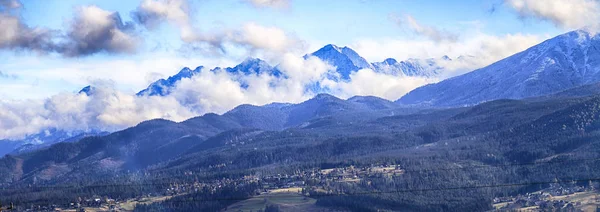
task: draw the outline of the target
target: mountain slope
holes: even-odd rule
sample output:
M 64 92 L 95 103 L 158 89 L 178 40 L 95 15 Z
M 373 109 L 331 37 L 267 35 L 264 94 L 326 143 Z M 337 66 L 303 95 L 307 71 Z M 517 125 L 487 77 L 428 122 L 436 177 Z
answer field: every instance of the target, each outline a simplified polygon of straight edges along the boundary
M 551 96 L 555 97 L 579 97 L 595 95 L 600 93 L 600 82 L 595 82 L 597 83 L 588 84 L 581 86 L 569 89 L 556 93 Z
M 387 100 L 376 97 L 368 96 L 356 96 L 347 100 L 343 100 L 331 95 L 322 93 L 317 95 L 313 98 L 297 104 L 271 104 L 263 106 L 241 105 L 222 115 L 231 119 L 248 127 L 270 130 L 279 130 L 304 124 L 311 120 L 331 116 L 339 116 L 352 117 L 356 114 L 372 113 L 375 111 L 382 111 L 398 109 L 399 106 Z M 357 116 L 356 120 L 361 119 Z
M 37 176 L 46 179 L 57 177 L 70 171 L 87 167 L 94 167 L 98 170 L 87 170 L 97 174 L 104 172 L 123 170 L 138 170 L 179 157 L 190 149 L 199 150 L 221 146 L 224 144 L 206 142 L 211 137 L 230 131 L 239 137 L 249 132 L 258 132 L 264 130 L 276 131 L 298 126 L 311 120 L 331 116 L 348 116 L 355 113 L 369 113 L 381 110 L 393 109 L 399 106 L 388 101 L 374 97 L 355 97 L 348 100 L 343 100 L 327 94 L 319 94 L 313 98 L 299 104 L 271 104 L 263 106 L 242 105 L 222 115 L 210 113 L 178 123 L 161 119 L 145 121 L 133 127 L 104 136 L 94 136 L 86 137 L 77 142 L 64 142 L 36 151 L 25 151 L 17 157 L 24 160 L 21 172 L 31 176 Z M 70 168 L 49 175 L 45 174 L 57 166 Z M 374 116 L 363 116 L 370 119 Z M 352 120 L 358 121 L 359 117 Z M 22 180 L 33 180 L 29 178 Z
M 491 100 L 504 98 L 515 99 L 546 95 L 567 89 L 591 83 L 600 81 L 600 36 L 594 36 L 584 31 L 573 31 L 545 41 L 524 51 L 511 56 L 488 66 L 469 73 L 415 89 L 396 101 L 403 104 L 424 104 L 438 106 L 451 106 L 472 105 Z
M 397 108 L 398 106 L 392 102 L 388 100 L 379 97 L 371 96 L 356 96 L 349 98 L 347 101 L 362 105 L 364 107 L 373 110 L 390 109 Z
M 108 132 L 93 130 L 84 131 L 80 130 L 72 131 L 61 130 L 56 128 L 49 128 L 39 133 L 26 136 L 25 138 L 16 140 L 0 140 L 0 157 L 6 154 L 16 154 L 33 151 L 38 149 L 45 148 L 57 143 L 62 142 L 73 142 L 81 139 L 88 136 L 104 135 L 108 134 Z
M 321 124 L 307 128 L 295 127 L 282 131 L 267 131 L 248 129 L 225 116 L 210 114 L 179 123 L 159 119 L 147 121 L 128 129 L 100 137 L 89 137 L 75 143 L 60 143 L 46 149 L 0 159 L 0 179 L 0 184 L 18 181 L 28 183 L 34 182 L 34 176 L 39 180 L 60 179 L 66 177 L 80 177 L 84 174 L 99 174 L 121 170 L 144 170 L 158 165 L 168 169 L 188 163 L 204 166 L 231 161 L 254 163 L 258 166 L 270 163 L 277 164 L 282 160 L 295 160 L 301 162 L 315 156 L 327 158 L 331 155 L 344 154 L 343 151 L 356 152 L 366 151 L 371 154 L 396 148 L 404 148 L 428 143 L 445 142 L 453 145 L 431 145 L 422 149 L 411 148 L 398 153 L 410 155 L 417 151 L 433 153 L 435 149 L 460 148 L 464 145 L 470 146 L 474 152 L 483 151 L 500 152 L 498 160 L 510 159 L 527 162 L 567 151 L 544 145 L 545 139 L 541 139 L 549 132 L 554 133 L 553 145 L 569 145 L 574 148 L 593 142 L 573 143 L 560 139 L 589 135 L 598 130 L 598 107 L 599 97 L 583 97 L 566 101 L 562 99 L 534 100 L 497 100 L 473 107 L 425 111 L 411 114 L 382 117 L 373 116 L 364 122 L 337 125 Z M 355 107 L 350 100 L 346 101 L 327 95 L 322 95 L 308 101 L 302 106 L 292 109 L 300 115 L 333 114 L 338 111 Z M 528 154 L 527 158 L 516 158 L 519 152 L 532 152 L 543 147 L 548 150 L 539 155 Z M 264 154 L 283 155 L 278 159 L 272 158 L 268 161 L 259 160 Z M 511 148 L 496 142 L 511 142 L 524 148 Z M 355 131 L 361 131 L 360 138 L 352 139 Z M 296 145 L 295 150 L 286 152 L 290 144 Z M 381 136 L 371 143 L 370 135 Z M 14 161 L 21 161 L 21 165 L 15 168 Z M 232 163 L 232 168 L 245 165 Z M 334 142 L 330 138 L 344 138 Z M 369 145 L 361 149 L 355 145 Z M 308 105 L 320 105 L 308 109 Z M 354 159 L 354 153 L 346 156 Z M 248 161 L 249 156 L 258 158 Z M 181 162 L 177 158 L 187 158 Z M 524 139 L 531 142 L 518 142 Z

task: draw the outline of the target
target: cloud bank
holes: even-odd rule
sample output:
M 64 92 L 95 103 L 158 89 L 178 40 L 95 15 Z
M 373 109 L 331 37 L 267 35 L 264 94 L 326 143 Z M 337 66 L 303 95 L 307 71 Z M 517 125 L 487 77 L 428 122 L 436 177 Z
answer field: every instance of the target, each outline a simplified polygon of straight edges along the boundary
M 147 30 L 153 30 L 158 26 L 165 23 L 178 27 L 182 41 L 186 43 L 186 46 L 195 52 L 199 52 L 205 54 L 220 56 L 226 55 L 231 48 L 241 48 L 250 54 L 260 51 L 263 53 L 282 53 L 292 50 L 304 49 L 306 45 L 299 39 L 293 35 L 279 28 L 271 26 L 265 26 L 252 22 L 246 23 L 236 28 L 227 28 L 216 31 L 208 32 L 203 31 L 197 26 L 192 25 L 190 21 L 190 11 L 188 2 L 184 0 L 144 0 L 136 10 L 131 13 L 132 18 L 139 24 L 144 26 Z M 250 1 L 253 5 L 274 7 L 288 5 L 287 1 L 280 0 L 260 1 Z
M 570 30 L 584 28 L 588 28 L 593 31 L 597 32 L 600 26 L 600 5 L 598 1 L 592 0 L 546 0 L 542 1 L 536 0 L 505 0 L 506 4 L 517 12 L 521 17 L 528 18 L 535 18 L 549 21 L 562 28 Z
M 135 52 L 139 43 L 139 38 L 135 37 L 135 26 L 131 23 L 123 23 L 120 16 L 117 12 L 110 12 L 102 9 L 96 6 L 85 6 L 77 9 L 76 16 L 72 22 L 69 30 L 66 36 L 66 41 L 58 51 L 63 54 L 72 57 L 87 55 L 105 51 L 111 53 L 130 53 Z
M 277 9 L 288 8 L 291 4 L 290 0 L 244 0 L 255 7 L 260 8 L 273 8 Z
M 344 98 L 356 95 L 376 95 L 395 100 L 411 89 L 432 81 L 420 78 L 400 77 L 378 73 L 367 69 L 359 71 L 351 75 L 351 82 L 333 82 L 326 77 L 335 72 L 335 68 L 315 57 L 304 58 L 291 53 L 285 53 L 277 58 L 280 69 L 287 77 L 277 78 L 266 73 L 245 75 L 230 73 L 223 70 L 211 71 L 205 68 L 198 74 L 177 83 L 168 96 L 136 96 L 134 92 L 125 93 L 115 88 L 114 83 L 96 80 L 91 83 L 95 87 L 89 96 L 84 93 L 61 93 L 42 100 L 0 100 L 0 138 L 18 139 L 31 134 L 35 134 L 47 129 L 56 128 L 68 131 L 88 131 L 95 130 L 112 131 L 119 130 L 149 119 L 162 118 L 179 121 L 210 112 L 223 113 L 241 104 L 263 105 L 273 102 L 286 102 L 297 103 L 308 99 L 316 94 L 306 88 L 310 85 L 319 83 L 335 95 Z M 241 86 L 242 81 L 248 86 Z
M 480 68 L 524 50 L 541 42 L 544 38 L 536 35 L 524 34 L 508 34 L 499 36 L 476 32 L 468 39 L 462 39 L 455 42 L 438 42 L 431 40 L 421 40 L 398 38 L 370 39 L 359 39 L 350 46 L 354 49 L 368 60 L 373 61 L 382 61 L 387 58 L 390 57 L 400 60 L 404 60 L 410 58 L 440 58 L 445 55 L 450 56 L 454 60 L 448 61 L 439 59 L 435 62 L 445 68 L 442 78 L 450 77 Z
M 139 43 L 138 39 L 135 35 L 134 26 L 130 23 L 123 23 L 118 13 L 104 10 L 95 6 L 84 6 L 77 9 L 76 15 L 70 23 L 70 27 L 67 32 L 38 27 L 33 28 L 27 25 L 18 14 L 22 8 L 22 4 L 16 0 L 2 0 L 0 3 L 0 24 L 3 28 L 0 32 L 0 48 L 14 50 L 23 50 L 32 51 L 43 54 L 55 53 L 69 57 L 76 57 L 85 56 L 101 52 L 114 53 L 130 53 L 135 51 Z
M 34 28 L 30 27 L 24 23 L 18 14 L 22 8 L 22 4 L 16 0 L 0 0 L 0 26 L 2 26 L 2 30 L 0 30 L 0 48 L 4 49 L 19 50 L 29 50 L 39 52 L 53 51 L 56 47 L 52 40 L 56 33 L 57 32 L 42 28 Z
M 408 27 L 412 31 L 418 35 L 420 35 L 437 42 L 454 42 L 458 40 L 458 35 L 435 27 L 422 24 L 418 22 L 415 18 L 410 15 L 406 14 L 402 17 L 400 17 L 394 14 L 390 14 L 390 19 L 400 27 Z

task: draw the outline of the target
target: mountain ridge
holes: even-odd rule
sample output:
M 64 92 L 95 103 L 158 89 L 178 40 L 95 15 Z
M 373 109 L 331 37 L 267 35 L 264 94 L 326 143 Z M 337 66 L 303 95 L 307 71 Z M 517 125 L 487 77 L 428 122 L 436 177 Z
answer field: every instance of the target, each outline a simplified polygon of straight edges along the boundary
M 566 33 L 547 40 L 524 51 L 520 52 L 487 66 L 462 75 L 449 78 L 440 82 L 423 86 L 411 91 L 396 101 L 402 104 L 409 104 L 443 106 L 455 106 L 472 105 L 491 100 L 504 98 L 515 99 L 546 95 L 568 89 L 600 81 L 600 50 L 596 47 L 600 47 L 600 35 L 591 36 L 587 31 L 578 30 Z

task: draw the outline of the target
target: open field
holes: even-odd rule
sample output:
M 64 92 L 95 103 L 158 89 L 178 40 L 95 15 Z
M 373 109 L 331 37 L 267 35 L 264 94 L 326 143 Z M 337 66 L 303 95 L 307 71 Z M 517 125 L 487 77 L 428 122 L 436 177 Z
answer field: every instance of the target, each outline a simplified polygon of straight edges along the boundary
M 93 212 L 116 211 L 133 211 L 136 205 L 139 204 L 150 204 L 167 200 L 175 196 L 161 196 L 159 197 L 151 197 L 136 199 L 129 200 L 125 202 L 115 204 L 114 210 L 111 210 L 108 206 L 96 207 L 84 207 L 85 212 Z M 74 212 L 78 210 L 74 209 L 58 209 L 57 207 L 57 211 L 70 212 Z
M 580 209 L 587 212 L 589 211 L 591 212 L 595 212 L 596 208 L 600 206 L 600 196 L 598 193 L 590 192 L 578 192 L 573 194 L 560 196 L 554 196 L 549 199 L 556 200 L 563 200 L 569 202 L 575 203 L 577 205 L 576 208 Z
M 291 187 L 293 188 L 278 189 L 272 190 L 250 199 L 239 202 L 228 207 L 226 211 L 253 211 L 264 210 L 267 205 L 277 205 L 283 211 L 319 211 L 319 207 L 315 206 L 316 200 L 312 198 L 306 197 L 300 194 L 301 188 L 299 187 Z

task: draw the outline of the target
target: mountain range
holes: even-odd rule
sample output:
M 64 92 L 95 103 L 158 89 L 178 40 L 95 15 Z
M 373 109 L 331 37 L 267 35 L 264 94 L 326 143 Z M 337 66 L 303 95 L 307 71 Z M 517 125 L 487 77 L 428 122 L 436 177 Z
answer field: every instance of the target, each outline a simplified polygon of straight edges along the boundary
M 304 57 L 314 56 L 336 67 L 336 72 L 340 75 L 330 77 L 334 80 L 349 80 L 350 74 L 364 68 L 374 69 L 376 71 L 400 77 L 404 76 L 423 77 L 436 77 L 443 69 L 436 65 L 434 59 L 421 60 L 419 59 L 410 59 L 398 62 L 390 57 L 382 62 L 370 63 L 353 50 L 348 47 L 339 47 L 333 44 L 329 44 L 310 54 L 305 55 Z M 278 66 L 272 66 L 265 61 L 257 58 L 248 58 L 236 66 L 223 68 L 219 67 L 208 70 L 214 72 L 223 71 L 232 75 L 234 79 L 238 81 L 243 88 L 247 87 L 248 85 L 241 76 L 246 75 L 257 75 L 265 73 L 275 77 L 285 77 L 284 73 L 280 71 Z M 199 66 L 193 69 L 186 67 L 182 68 L 178 73 L 165 79 L 160 79 L 152 83 L 146 88 L 136 93 L 137 96 L 165 96 L 170 94 L 172 89 L 183 79 L 190 78 L 204 70 L 205 66 Z M 60 140 L 50 136 L 41 136 L 44 132 L 38 134 L 29 136 L 23 139 L 11 141 L 5 140 L 0 140 L 0 145 L 4 145 L 0 154 L 3 155 L 15 151 L 21 151 L 24 149 L 34 150 L 38 144 L 45 144 L 38 147 L 44 147 L 67 139 L 68 137 L 60 136 Z M 80 134 L 92 135 L 105 132 L 95 132 L 93 129 L 87 132 L 77 132 L 57 131 L 57 135 L 72 135 L 75 137 Z M 95 88 L 91 86 L 86 86 L 78 92 L 89 95 L 93 92 Z M 309 89 L 316 93 L 327 92 L 319 86 L 314 86 Z M 448 60 L 449 58 L 443 57 Z M 54 132 L 51 128 L 50 131 Z
M 331 180 L 332 187 L 343 186 L 344 192 L 374 192 L 385 188 L 412 189 L 430 189 L 511 182 L 552 182 L 556 179 L 586 179 L 599 174 L 600 164 L 586 159 L 599 157 L 600 96 L 587 86 L 569 90 L 582 97 L 565 97 L 557 95 L 519 100 L 494 100 L 474 106 L 451 108 L 408 108 L 377 97 L 361 96 L 343 100 L 324 93 L 299 104 L 273 104 L 262 106 L 242 105 L 222 115 L 207 114 L 181 122 L 158 119 L 145 121 L 135 126 L 103 136 L 89 136 L 74 142 L 62 142 L 34 151 L 0 157 L 0 201 L 13 202 L 18 205 L 49 204 L 67 205 L 75 199 L 102 196 L 130 199 L 149 194 L 162 195 L 174 186 L 200 183 L 241 186 L 246 184 L 231 180 L 250 176 L 266 181 L 331 168 L 384 166 L 394 164 L 402 167 L 402 174 L 390 176 L 377 174 L 361 179 L 359 183 L 345 182 L 342 186 Z M 311 194 L 312 198 L 318 198 L 318 205 L 327 206 L 323 201 L 335 201 L 335 209 L 362 207 L 391 210 L 398 207 L 409 207 L 416 211 L 465 207 L 460 212 L 476 207 L 491 211 L 492 193 L 478 190 L 460 191 L 452 189 L 412 194 L 394 194 L 390 196 L 369 196 L 369 200 L 359 201 L 350 196 L 347 203 Z M 524 192 L 522 187 L 499 187 L 498 193 Z M 525 166 L 510 166 L 506 164 L 528 164 Z M 456 197 L 443 199 L 439 195 Z
M 350 80 L 350 75 L 355 72 L 361 69 L 371 69 L 375 71 L 388 74 L 399 77 L 407 76 L 414 77 L 424 77 L 431 78 L 439 76 L 444 68 L 437 64 L 435 59 L 410 59 L 399 62 L 393 58 L 389 58 L 381 62 L 370 63 L 356 52 L 348 47 L 339 47 L 333 44 L 329 44 L 314 52 L 303 56 L 305 58 L 313 56 L 335 67 L 336 76 L 330 76 L 330 79 L 337 81 L 344 80 Z M 241 63 L 233 67 L 228 67 L 224 68 L 218 67 L 208 70 L 214 72 L 221 71 L 225 71 L 234 75 L 247 75 L 254 74 L 256 75 L 264 73 L 277 77 L 285 77 L 285 74 L 280 70 L 278 65 L 272 66 L 265 61 L 257 58 L 248 58 Z M 147 95 L 152 96 L 156 95 L 163 96 L 169 94 L 169 90 L 176 86 L 176 83 L 182 79 L 191 77 L 201 72 L 204 67 L 200 66 L 193 70 L 189 68 L 185 67 L 178 73 L 165 79 L 160 79 L 152 83 L 145 89 L 136 94 L 142 96 Z M 318 89 L 314 93 L 326 92 L 326 90 Z M 451 60 L 449 57 L 445 56 L 439 59 L 446 60 Z M 248 85 L 244 82 L 240 82 L 242 88 Z M 243 79 L 236 78 L 238 81 Z
M 412 91 L 394 102 L 398 104 L 408 106 L 449 107 L 475 105 L 480 103 L 497 99 L 519 99 L 547 95 L 600 81 L 600 64 L 599 36 L 579 30 L 554 37 L 524 51 L 477 70 L 436 83 L 423 86 Z M 340 47 L 330 44 L 304 57 L 314 56 L 336 67 L 337 76 L 330 76 L 332 80 L 348 80 L 352 73 L 365 68 L 395 76 L 427 77 L 431 78 L 439 76 L 445 70 L 435 62 L 442 60 L 449 61 L 453 60 L 447 56 L 437 59 L 409 59 L 401 62 L 389 57 L 381 62 L 370 63 L 349 47 Z M 238 76 L 264 73 L 277 77 L 285 77 L 285 73 L 279 70 L 278 66 L 273 66 L 260 59 L 250 58 L 233 67 L 206 69 L 201 65 L 192 70 L 186 67 L 173 76 L 153 82 L 145 89 L 138 92 L 137 96 L 167 96 L 180 80 L 194 76 L 204 71 L 224 71 L 231 74 L 244 87 L 248 85 Z M 35 145 L 44 143 L 48 145 L 68 139 L 65 135 L 76 136 L 83 133 L 87 135 L 105 132 L 66 132 L 49 130 L 61 137 L 57 139 L 52 136 L 42 136 L 44 132 L 29 136 L 22 140 L 10 142 L 6 140 L 0 142 L 5 147 L 0 154 L 5 154 L 19 149 L 35 149 Z M 299 123 L 291 107 L 284 104 L 272 104 L 271 107 L 260 107 L 263 112 L 253 111 L 258 114 L 277 114 L 290 118 L 282 123 L 269 121 L 267 129 L 280 129 Z M 95 88 L 88 86 L 81 89 L 80 93 L 90 94 Z M 327 92 L 317 85 L 310 88 L 314 93 Z M 255 106 L 243 105 L 230 112 L 242 111 Z M 390 102 L 385 102 L 382 106 L 389 107 Z

